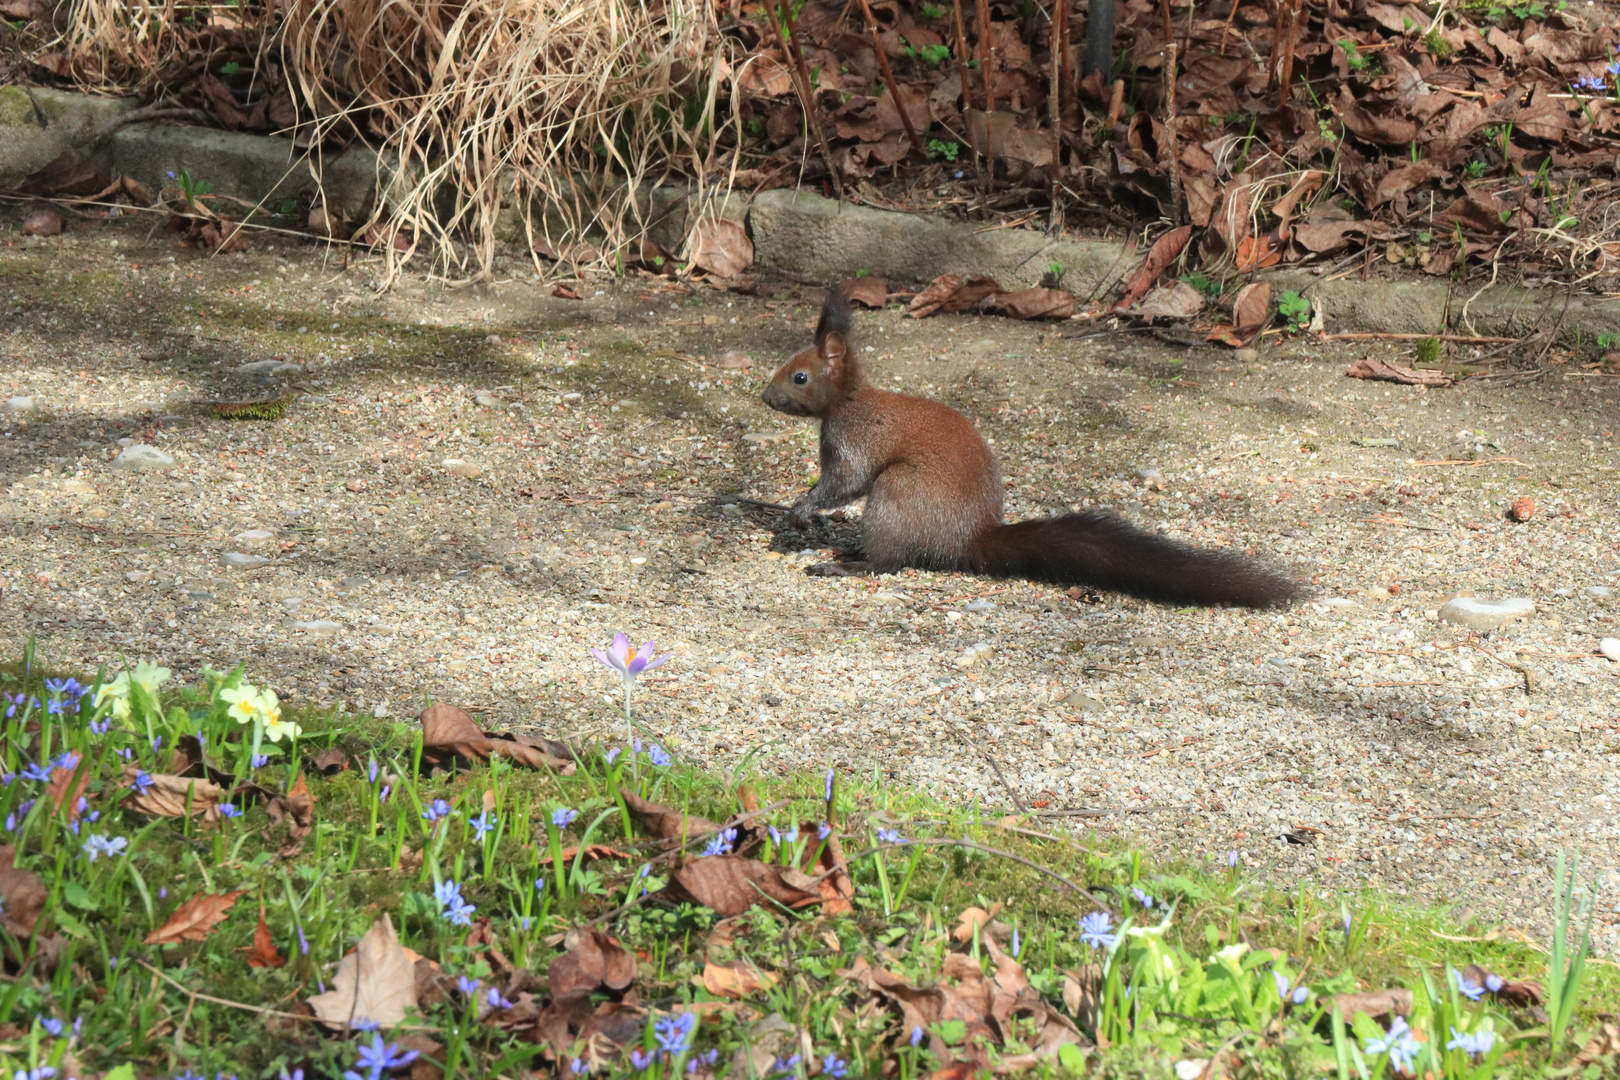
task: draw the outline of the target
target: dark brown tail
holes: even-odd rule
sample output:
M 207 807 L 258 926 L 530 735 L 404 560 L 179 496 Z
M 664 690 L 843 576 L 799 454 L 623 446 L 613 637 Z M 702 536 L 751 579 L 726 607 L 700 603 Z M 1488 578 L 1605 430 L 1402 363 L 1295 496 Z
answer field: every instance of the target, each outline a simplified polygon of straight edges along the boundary
M 1183 605 L 1237 605 L 1255 608 L 1281 607 L 1302 595 L 1302 585 L 1263 564 L 1232 551 L 1197 548 L 1139 528 L 1109 513 L 1087 512 L 997 526 L 974 540 L 968 569 L 991 576 L 1016 577 L 1117 591 L 1151 601 Z

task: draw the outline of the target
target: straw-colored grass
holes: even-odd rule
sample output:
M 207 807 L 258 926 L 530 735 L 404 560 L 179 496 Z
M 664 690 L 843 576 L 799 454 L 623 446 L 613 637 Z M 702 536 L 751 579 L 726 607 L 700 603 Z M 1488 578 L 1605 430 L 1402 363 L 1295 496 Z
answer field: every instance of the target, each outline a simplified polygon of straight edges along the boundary
M 361 136 L 380 150 L 386 196 L 367 228 L 375 236 L 402 236 L 410 246 L 383 245 L 392 270 L 414 251 L 426 250 L 453 279 L 488 275 L 493 267 L 498 219 L 505 208 L 528 233 L 531 249 L 565 251 L 586 240 L 609 261 L 650 224 L 641 190 L 676 173 L 702 183 L 716 172 L 715 106 L 730 87 L 714 51 L 720 42 L 708 0 L 294 0 L 271 8 L 180 8 L 137 0 L 85 0 L 76 6 L 68 44 L 85 81 L 107 87 L 153 71 L 195 46 L 195 31 L 174 20 L 193 10 L 265 44 L 259 55 L 280 63 L 294 89 L 300 141 L 319 150 Z M 707 204 L 701 189 L 692 211 Z

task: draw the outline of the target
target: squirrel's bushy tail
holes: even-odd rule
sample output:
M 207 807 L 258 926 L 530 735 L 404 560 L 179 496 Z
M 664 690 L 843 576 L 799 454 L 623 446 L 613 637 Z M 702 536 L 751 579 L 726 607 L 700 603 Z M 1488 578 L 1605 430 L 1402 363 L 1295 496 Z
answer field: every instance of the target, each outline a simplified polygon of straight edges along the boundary
M 969 553 L 967 569 L 990 576 L 1017 577 L 1116 591 L 1160 603 L 1191 605 L 1229 604 L 1258 608 L 1282 607 L 1302 594 L 1302 586 L 1280 573 L 1237 552 L 1197 548 L 1135 526 L 1111 514 L 1093 511 L 995 526 L 975 539 Z

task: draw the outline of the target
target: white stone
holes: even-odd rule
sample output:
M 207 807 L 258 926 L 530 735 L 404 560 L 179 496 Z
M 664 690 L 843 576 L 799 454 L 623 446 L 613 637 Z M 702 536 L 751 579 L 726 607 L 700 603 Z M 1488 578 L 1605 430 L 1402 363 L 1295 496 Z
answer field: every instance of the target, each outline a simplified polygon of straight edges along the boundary
M 1600 600 L 1607 600 L 1613 597 L 1613 590 L 1605 586 L 1591 586 L 1585 589 L 1585 593 L 1588 597 Z
M 1362 606 L 1356 602 L 1346 598 L 1333 597 L 1318 601 L 1317 605 L 1321 608 L 1336 611 L 1350 611 Z
M 330 620 L 314 620 L 308 621 L 294 622 L 294 627 L 318 636 L 327 636 L 334 635 L 343 628 L 341 624 Z
M 171 456 L 151 446 L 143 444 L 134 444 L 125 447 L 111 463 L 114 468 L 142 471 L 149 470 L 166 470 L 174 467 L 175 461 Z
M 1612 661 L 1620 663 L 1620 639 L 1614 638 L 1606 638 L 1599 641 L 1599 652 L 1604 656 Z
M 237 534 L 232 540 L 240 546 L 251 548 L 258 547 L 263 547 L 275 539 L 276 534 L 270 530 L 260 529 L 250 529 Z
M 491 393 L 485 391 L 481 391 L 476 394 L 474 399 L 476 404 L 481 407 L 488 408 L 500 408 L 504 407 L 505 403 L 502 399 Z
M 84 481 L 76 479 L 69 479 L 62 484 L 60 490 L 64 495 L 79 496 L 95 496 L 96 490 L 92 485 Z
M 468 479 L 474 479 L 480 476 L 483 470 L 477 464 L 456 458 L 447 458 L 442 463 L 446 471 L 456 476 Z
M 1438 609 L 1438 616 L 1441 620 L 1478 631 L 1484 631 L 1499 628 L 1514 620 L 1535 613 L 1535 605 L 1529 599 L 1517 598 L 1495 601 L 1486 601 L 1468 597 L 1456 597 Z
M 11 413 L 18 413 L 32 410 L 36 405 L 30 396 L 13 396 L 6 401 L 3 406 L 0 406 L 0 411 Z
M 221 554 L 219 562 L 228 569 L 243 570 L 250 569 L 269 564 L 272 560 L 263 556 L 237 552 L 230 552 Z

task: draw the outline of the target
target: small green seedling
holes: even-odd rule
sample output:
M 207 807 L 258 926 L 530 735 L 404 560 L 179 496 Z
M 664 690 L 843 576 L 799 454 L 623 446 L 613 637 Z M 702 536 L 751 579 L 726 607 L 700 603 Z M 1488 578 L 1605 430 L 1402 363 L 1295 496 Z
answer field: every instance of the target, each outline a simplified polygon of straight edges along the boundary
M 931 156 L 942 159 L 953 164 L 957 159 L 960 149 L 960 144 L 954 141 L 935 139 L 930 139 L 926 146 Z
M 1287 330 L 1292 334 L 1303 330 L 1309 325 L 1311 316 L 1311 306 L 1309 300 L 1297 291 L 1286 291 L 1281 296 L 1278 306 L 1279 314 L 1284 318 Z
M 1416 364 L 1427 366 L 1436 364 L 1440 361 L 1441 343 L 1437 337 L 1430 336 L 1418 339 L 1413 345 L 1413 355 Z

